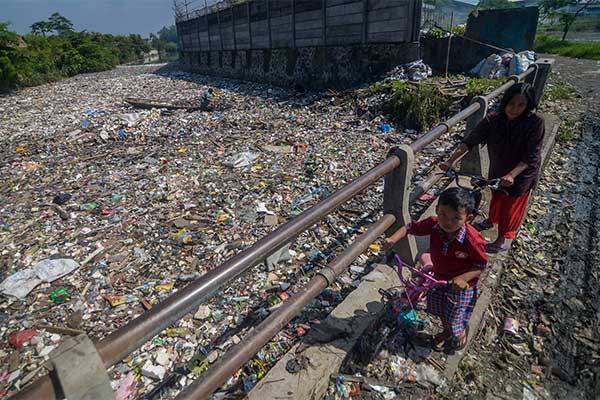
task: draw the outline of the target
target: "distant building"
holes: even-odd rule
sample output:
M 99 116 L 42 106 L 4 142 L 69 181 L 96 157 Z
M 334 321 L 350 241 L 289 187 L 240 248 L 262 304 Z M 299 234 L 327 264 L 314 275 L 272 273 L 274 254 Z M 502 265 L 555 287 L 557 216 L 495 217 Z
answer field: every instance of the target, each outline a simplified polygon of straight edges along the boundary
M 153 49 L 153 50 L 150 51 L 146 53 L 144 53 L 144 63 L 149 63 L 156 62 L 160 60 L 159 52 L 158 51 Z

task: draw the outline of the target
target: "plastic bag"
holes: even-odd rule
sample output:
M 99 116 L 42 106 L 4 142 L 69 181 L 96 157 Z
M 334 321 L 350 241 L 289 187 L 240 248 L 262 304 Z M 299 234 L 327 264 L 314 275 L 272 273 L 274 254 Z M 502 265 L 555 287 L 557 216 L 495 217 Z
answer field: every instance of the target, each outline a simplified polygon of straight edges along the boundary
M 470 75 L 479 76 L 482 68 L 486 61 L 486 60 L 484 57 L 477 65 L 468 72 Z
M 516 75 L 520 74 L 528 69 L 531 64 L 535 62 L 535 53 L 532 51 L 523 51 L 514 56 L 510 63 L 509 70 L 509 75 Z
M 248 166 L 255 160 L 259 157 L 259 153 L 246 152 L 242 152 L 232 156 L 223 163 L 225 165 L 232 168 L 240 168 Z
M 70 273 L 79 267 L 79 264 L 71 259 L 61 258 L 59 259 L 49 259 L 41 261 L 31 268 L 19 271 L 8 277 L 0 284 L 0 291 L 1 293 L 23 299 L 38 285 L 43 282 L 51 282 Z
M 501 69 L 502 59 L 499 55 L 495 54 L 491 54 L 485 61 L 480 71 L 479 76 L 485 78 L 493 78 L 498 72 Z

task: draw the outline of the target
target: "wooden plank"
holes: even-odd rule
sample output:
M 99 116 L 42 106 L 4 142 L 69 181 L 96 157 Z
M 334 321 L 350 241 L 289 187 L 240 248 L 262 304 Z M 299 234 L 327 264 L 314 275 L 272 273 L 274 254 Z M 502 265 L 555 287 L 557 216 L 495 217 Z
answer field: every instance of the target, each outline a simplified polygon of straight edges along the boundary
M 328 45 L 348 45 L 357 44 L 361 43 L 362 39 L 362 31 L 361 33 L 349 35 L 337 36 L 330 36 L 328 33 Z
M 292 22 L 292 17 L 293 16 L 289 15 L 287 16 L 272 18 L 271 21 L 271 27 L 284 25 L 289 26 L 291 26 Z
M 408 5 L 410 1 L 416 1 L 414 0 L 369 0 L 369 10 L 376 10 L 382 8 L 389 8 L 399 6 L 403 6 Z
M 332 7 L 326 7 L 326 13 L 327 17 L 342 16 L 357 13 L 361 13 L 364 7 L 362 1 L 356 1 L 349 4 L 345 4 Z
M 374 33 L 393 32 L 403 30 L 409 30 L 408 20 L 406 17 L 401 19 L 397 19 L 381 22 L 369 22 L 369 34 Z
M 358 35 L 362 34 L 362 25 L 360 22 L 359 24 L 347 25 L 335 26 L 331 27 L 327 26 L 327 34 L 328 38 L 331 35 L 336 36 L 353 35 L 358 34 Z
M 369 11 L 368 16 L 368 21 L 370 22 L 387 21 L 392 19 L 405 18 L 409 18 L 409 10 L 408 5 L 404 6 L 400 6 L 396 7 L 385 8 L 374 10 Z
M 328 7 L 346 4 L 354 3 L 360 0 L 327 0 L 327 5 Z
M 273 36 L 272 40 L 273 42 L 271 48 L 287 48 L 292 47 L 292 40 L 291 38 L 283 39 L 278 39 Z
M 314 11 L 302 12 L 298 12 L 296 15 L 296 22 L 299 23 L 305 21 L 309 21 L 322 18 L 321 17 L 321 13 L 320 4 L 319 6 L 319 10 Z
M 379 43 L 402 42 L 406 42 L 408 35 L 408 31 L 398 31 L 396 32 L 391 32 L 369 33 L 368 36 L 368 43 Z
M 296 39 L 297 43 L 297 47 L 302 47 L 321 46 L 322 44 L 322 39 L 320 36 L 317 38 L 308 38 L 304 39 L 298 38 Z
M 296 29 L 299 30 L 309 30 L 307 29 L 319 30 L 319 32 L 322 27 L 323 21 L 320 19 L 314 19 L 316 20 L 305 21 L 296 23 Z
M 321 4 L 320 1 L 314 0 L 297 0 L 296 3 L 296 9 L 297 13 L 311 12 L 314 11 L 320 13 L 321 8 Z
M 318 31 L 312 30 L 300 30 L 296 31 L 296 38 L 299 39 L 307 39 L 319 38 L 323 37 L 319 29 Z
M 361 24 L 362 26 L 363 21 L 363 17 L 362 13 L 354 13 L 356 14 L 351 14 L 343 16 L 327 17 L 327 27 L 334 26 L 344 25 L 357 24 Z

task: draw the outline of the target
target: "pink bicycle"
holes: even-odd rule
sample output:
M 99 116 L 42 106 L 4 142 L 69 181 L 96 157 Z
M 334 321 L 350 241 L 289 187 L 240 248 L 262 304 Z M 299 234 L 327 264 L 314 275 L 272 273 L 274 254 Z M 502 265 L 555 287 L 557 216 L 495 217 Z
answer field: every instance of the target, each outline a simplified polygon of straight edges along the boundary
M 422 326 L 426 321 L 417 319 L 416 310 L 420 303 L 424 301 L 428 291 L 438 286 L 449 285 L 449 281 L 436 279 L 433 274 L 433 264 L 429 253 L 424 253 L 420 259 L 420 268 L 413 267 L 403 262 L 398 255 L 395 255 L 395 261 L 397 265 L 397 272 L 400 279 L 406 288 L 401 293 L 395 293 L 390 290 L 380 289 L 379 293 L 392 302 L 392 309 L 394 313 L 398 314 L 399 319 L 405 324 L 416 326 Z M 410 277 L 406 277 L 403 270 L 406 269 L 411 272 Z

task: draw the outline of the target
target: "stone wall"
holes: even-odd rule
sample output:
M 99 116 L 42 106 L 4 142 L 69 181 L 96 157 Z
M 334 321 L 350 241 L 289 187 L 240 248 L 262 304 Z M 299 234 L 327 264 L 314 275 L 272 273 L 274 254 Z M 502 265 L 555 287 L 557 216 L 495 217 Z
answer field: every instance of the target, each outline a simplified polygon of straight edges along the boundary
M 419 43 L 401 43 L 358 46 L 340 46 L 245 50 L 233 50 L 190 52 L 183 52 L 180 60 L 185 70 L 199 73 L 267 83 L 290 87 L 299 85 L 307 89 L 340 88 L 348 87 L 370 79 L 376 75 L 391 69 L 397 65 L 412 61 L 418 58 Z

